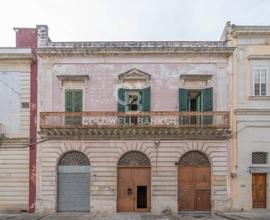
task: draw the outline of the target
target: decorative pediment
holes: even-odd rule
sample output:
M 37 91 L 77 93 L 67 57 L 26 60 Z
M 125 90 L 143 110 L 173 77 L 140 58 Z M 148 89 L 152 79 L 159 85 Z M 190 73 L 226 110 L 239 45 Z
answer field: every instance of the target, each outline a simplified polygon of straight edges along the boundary
M 128 71 L 123 73 L 118 76 L 119 78 L 119 80 L 142 80 L 149 81 L 151 77 L 151 75 L 135 68 L 129 70 Z
M 203 89 L 210 86 L 213 76 L 212 74 L 181 74 L 180 77 L 180 81 L 181 85 L 180 86 L 184 88 L 191 89 Z
M 208 74 L 182 74 L 181 76 L 180 74 L 180 79 L 190 81 L 206 81 L 211 79 L 212 77 L 212 75 Z
M 57 75 L 56 75 L 60 83 L 60 88 L 63 88 L 64 82 L 71 81 L 77 81 L 77 82 L 79 81 L 84 82 L 85 86 L 86 89 L 87 87 L 87 83 L 89 79 L 89 75 L 77 75 L 73 74 L 75 75 L 67 74 L 59 74 Z

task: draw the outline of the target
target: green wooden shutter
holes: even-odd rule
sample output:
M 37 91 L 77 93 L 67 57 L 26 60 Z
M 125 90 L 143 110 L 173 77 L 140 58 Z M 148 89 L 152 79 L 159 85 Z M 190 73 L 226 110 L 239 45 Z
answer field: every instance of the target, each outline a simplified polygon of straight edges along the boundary
M 143 88 L 141 95 L 142 93 L 142 111 L 146 112 L 150 112 L 151 110 L 151 87 L 149 87 L 144 89 Z
M 140 99 L 141 108 L 140 110 L 144 112 L 150 112 L 151 110 L 151 87 L 147 87 L 147 88 L 141 90 L 140 95 L 141 93 L 141 101 Z M 145 125 L 149 124 L 151 120 L 150 116 L 140 116 L 139 119 L 139 121 L 143 123 Z
M 73 91 L 71 90 L 66 90 L 65 93 L 65 111 L 68 112 L 73 112 Z
M 82 112 L 83 110 L 83 91 L 81 90 L 74 90 L 74 109 L 73 107 L 74 112 Z
M 179 111 L 181 112 L 185 112 L 189 110 L 189 100 L 188 93 L 187 89 L 180 88 L 179 91 Z M 188 121 L 188 116 L 180 116 L 179 119 L 179 124 L 188 124 L 189 120 Z
M 188 94 L 187 89 L 184 89 L 180 88 L 179 91 L 179 111 L 183 112 L 188 111 Z
M 206 112 L 211 111 L 213 111 L 213 88 L 207 88 L 202 91 L 203 106 L 202 111 Z M 213 118 L 212 120 L 212 116 L 204 116 L 203 119 L 203 123 L 206 124 L 212 124 Z
M 212 111 L 213 109 L 213 88 L 207 88 L 202 91 L 203 99 L 203 109 L 201 110 L 206 111 Z
M 121 87 L 118 91 L 118 112 L 125 112 L 125 101 L 126 103 L 125 96 L 126 90 L 122 88 Z
M 120 88 L 119 87 L 118 94 L 118 112 L 125 112 L 126 110 L 126 89 Z M 128 122 L 128 118 L 126 117 L 118 117 L 119 123 L 122 124 L 126 123 Z
M 65 108 L 66 112 L 82 112 L 83 110 L 83 90 L 79 90 L 71 89 L 65 91 Z M 82 122 L 82 117 L 78 116 L 66 116 L 65 119 L 65 124 L 68 125 L 80 125 Z

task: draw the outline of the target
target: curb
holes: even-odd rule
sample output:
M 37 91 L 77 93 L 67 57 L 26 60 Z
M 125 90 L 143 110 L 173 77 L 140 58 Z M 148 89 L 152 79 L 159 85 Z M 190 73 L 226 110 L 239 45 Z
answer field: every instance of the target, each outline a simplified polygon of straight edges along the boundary
M 231 220 L 240 220 L 243 218 L 238 218 L 230 216 L 217 212 L 216 211 L 215 215 Z

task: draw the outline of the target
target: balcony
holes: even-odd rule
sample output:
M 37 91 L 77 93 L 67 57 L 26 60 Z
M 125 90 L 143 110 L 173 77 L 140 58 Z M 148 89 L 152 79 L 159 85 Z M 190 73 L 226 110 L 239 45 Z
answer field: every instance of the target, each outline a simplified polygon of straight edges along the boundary
M 52 137 L 68 137 L 92 139 L 104 139 L 108 138 L 117 139 L 151 139 L 155 138 L 166 139 L 226 139 L 230 137 L 230 127 L 229 112 L 158 112 L 89 112 L 40 112 L 40 132 L 41 136 Z

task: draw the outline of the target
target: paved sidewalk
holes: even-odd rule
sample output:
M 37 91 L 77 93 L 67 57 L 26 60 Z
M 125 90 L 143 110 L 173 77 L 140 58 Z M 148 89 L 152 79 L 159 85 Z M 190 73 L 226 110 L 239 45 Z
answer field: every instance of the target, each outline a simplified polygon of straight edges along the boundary
M 224 217 L 228 219 L 235 220 L 270 220 L 270 210 L 261 210 L 257 209 L 259 210 L 246 211 L 240 212 L 235 212 L 221 213 L 217 213 L 218 216 L 220 216 Z
M 24 213 L 26 214 L 0 214 L 0 220 L 226 220 L 226 219 L 218 216 L 212 217 L 210 215 L 206 216 L 182 216 L 170 213 L 169 213 L 158 215 L 141 213 L 141 214 L 134 213 L 130 214 L 131 213 L 115 214 L 100 214 L 96 215 L 87 213 L 59 213 L 44 215 L 46 214 L 30 214 Z

